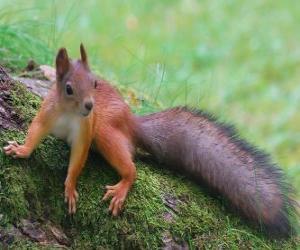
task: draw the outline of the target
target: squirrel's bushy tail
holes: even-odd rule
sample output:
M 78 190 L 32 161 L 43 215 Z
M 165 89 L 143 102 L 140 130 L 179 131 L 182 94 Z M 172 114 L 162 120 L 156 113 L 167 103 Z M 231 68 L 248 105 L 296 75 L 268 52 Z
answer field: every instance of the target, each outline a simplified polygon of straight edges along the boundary
M 240 211 L 251 220 L 262 226 L 273 236 L 288 236 L 293 231 L 289 215 L 295 211 L 293 202 L 289 197 L 291 191 L 289 186 L 285 181 L 282 171 L 270 160 L 269 156 L 243 140 L 239 138 L 233 127 L 219 122 L 210 115 L 204 112 L 191 110 L 185 107 L 179 107 L 137 118 L 139 128 L 137 132 L 138 142 L 141 147 L 155 156 L 161 162 L 173 168 L 179 169 L 186 174 L 196 178 L 223 195 Z

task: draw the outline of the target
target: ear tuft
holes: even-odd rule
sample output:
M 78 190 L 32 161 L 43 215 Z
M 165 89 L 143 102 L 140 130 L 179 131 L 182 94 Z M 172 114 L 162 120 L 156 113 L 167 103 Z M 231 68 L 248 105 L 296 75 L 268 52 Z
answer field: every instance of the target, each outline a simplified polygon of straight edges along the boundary
M 84 47 L 82 43 L 80 45 L 80 49 L 81 59 L 82 63 L 87 67 L 88 67 L 88 60 L 86 52 Z
M 60 48 L 57 54 L 56 59 L 56 71 L 57 79 L 58 81 L 62 80 L 65 75 L 68 71 L 70 66 L 69 58 L 68 57 L 67 50 L 64 48 Z

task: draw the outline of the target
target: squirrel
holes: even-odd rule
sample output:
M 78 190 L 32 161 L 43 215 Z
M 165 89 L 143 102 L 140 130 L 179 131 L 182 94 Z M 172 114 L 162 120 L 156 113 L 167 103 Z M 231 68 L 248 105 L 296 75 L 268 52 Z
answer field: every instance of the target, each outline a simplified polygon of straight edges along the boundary
M 278 166 L 270 160 L 269 156 L 239 137 L 233 127 L 220 122 L 211 115 L 205 112 L 182 107 L 173 108 L 160 112 L 143 116 L 134 115 L 117 90 L 107 81 L 94 75 L 90 69 L 85 48 L 81 43 L 80 48 L 80 59 L 71 61 L 65 48 L 59 49 L 56 58 L 56 82 L 43 101 L 40 109 L 30 125 L 24 145 L 20 145 L 14 141 L 10 141 L 4 148 L 5 153 L 15 158 L 27 158 L 46 135 L 50 133 L 59 138 L 66 140 L 71 147 L 71 152 L 67 175 L 65 182 L 65 200 L 68 204 L 68 210 L 70 214 L 75 214 L 78 195 L 76 188 L 76 182 L 85 164 L 91 146 L 101 153 L 108 162 L 120 175 L 121 179 L 116 185 L 106 186 L 106 192 L 102 200 L 110 200 L 109 210 L 115 217 L 122 211 L 126 197 L 136 178 L 136 169 L 133 159 L 136 147 L 140 148 L 150 153 L 161 163 L 191 176 L 224 196 L 238 211 L 273 235 L 288 236 L 294 231 L 290 218 L 291 213 L 295 212 L 295 203 L 290 197 L 291 192 L 282 172 Z

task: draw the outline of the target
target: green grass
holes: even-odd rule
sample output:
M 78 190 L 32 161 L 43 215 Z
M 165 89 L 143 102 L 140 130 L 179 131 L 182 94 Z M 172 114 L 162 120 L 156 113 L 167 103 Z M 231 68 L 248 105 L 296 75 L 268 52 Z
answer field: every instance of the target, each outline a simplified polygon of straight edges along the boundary
M 12 70 L 19 70 L 25 67 L 29 59 L 33 59 L 38 62 L 48 63 L 48 64 L 52 63 L 52 59 L 53 53 L 42 41 L 23 31 L 23 29 L 26 29 L 26 26 L 13 25 L 7 24 L 0 24 L 0 45 L 1 43 L 0 52 L 1 64 L 7 67 Z

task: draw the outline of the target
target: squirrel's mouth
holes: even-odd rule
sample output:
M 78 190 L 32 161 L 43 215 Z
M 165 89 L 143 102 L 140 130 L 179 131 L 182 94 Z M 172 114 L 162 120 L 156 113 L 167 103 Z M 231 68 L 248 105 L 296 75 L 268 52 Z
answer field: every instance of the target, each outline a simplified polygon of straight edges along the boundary
M 82 112 L 81 110 L 80 114 L 85 117 L 87 117 L 90 113 L 90 111 L 86 111 Z

